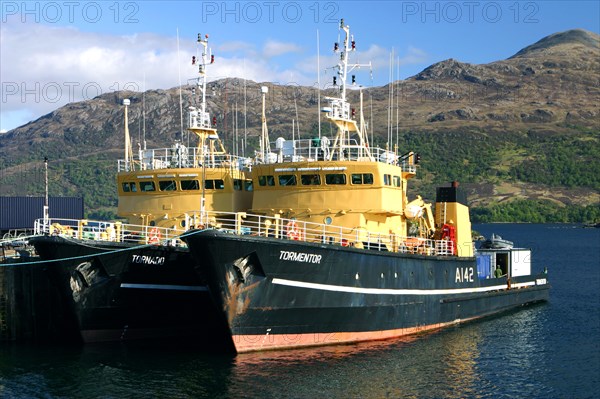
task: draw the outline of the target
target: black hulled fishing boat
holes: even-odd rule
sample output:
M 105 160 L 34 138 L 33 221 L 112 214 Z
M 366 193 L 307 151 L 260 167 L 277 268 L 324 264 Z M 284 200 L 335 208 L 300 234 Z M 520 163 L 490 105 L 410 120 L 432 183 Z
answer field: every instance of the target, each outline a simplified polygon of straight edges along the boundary
M 340 27 L 346 33 L 343 45 L 334 45 L 340 61 L 337 67 L 340 96 L 328 98 L 328 106 L 323 109 L 328 120 L 338 128 L 336 138 L 318 137 L 308 140 L 279 140 L 271 153 L 266 135 L 261 140 L 262 162 L 253 167 L 254 194 L 252 209 L 226 221 L 218 219 L 183 236 L 199 263 L 199 274 L 206 277 L 211 296 L 218 306 L 228 339 L 237 352 L 344 343 L 391 338 L 438 328 L 483 317 L 524 305 L 548 300 L 549 286 L 546 274 L 535 272 L 531 264 L 531 250 L 509 247 L 474 250 L 466 196 L 457 183 L 437 189 L 435 207 L 418 197 L 409 201 L 407 191 L 408 181 L 416 175 L 419 156 L 412 152 L 403 153 L 370 147 L 362 112 L 362 95 L 358 116 L 346 100 L 346 77 L 357 65 L 348 65 L 348 57 L 356 46 L 343 20 Z
M 191 227 L 205 224 L 206 210 L 229 212 L 243 211 L 250 207 L 252 193 L 247 159 L 230 154 L 225 151 L 217 133 L 215 118 L 210 118 L 206 100 L 207 68 L 215 62 L 208 46 L 208 34 L 204 38 L 199 35 L 198 39 L 202 52 L 201 58 L 192 57 L 192 65 L 198 72 L 194 92 L 201 96 L 199 103 L 190 107 L 188 131 L 198 138 L 197 148 L 188 148 L 178 140 L 171 148 L 148 149 L 141 143 L 138 158 L 134 158 L 128 130 L 127 107 L 131 102 L 125 99 L 125 158 L 118 162 L 117 184 L 118 190 L 118 213 L 125 221 L 107 222 L 42 218 L 36 222 L 36 231 L 39 235 L 29 240 L 46 264 L 52 279 L 64 296 L 83 341 L 88 342 L 156 338 L 190 337 L 197 340 L 213 325 L 206 282 L 197 271 L 198 263 L 178 236 Z

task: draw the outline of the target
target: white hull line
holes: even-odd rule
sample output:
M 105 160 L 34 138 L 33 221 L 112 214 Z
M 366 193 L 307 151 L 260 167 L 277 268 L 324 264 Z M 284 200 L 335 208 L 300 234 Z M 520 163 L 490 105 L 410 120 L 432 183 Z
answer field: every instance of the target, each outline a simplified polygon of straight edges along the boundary
M 275 278 L 272 280 L 273 284 L 304 288 L 341 292 L 383 295 L 440 295 L 461 294 L 485 292 L 491 291 L 506 290 L 507 286 L 506 284 L 485 287 L 446 289 L 423 290 L 415 289 L 389 289 L 369 288 L 342 286 L 297 281 L 284 279 Z M 524 288 L 530 286 L 534 286 L 536 282 L 526 282 L 522 283 L 511 284 L 511 288 Z
M 120 286 L 122 288 L 145 289 L 154 289 L 167 290 L 190 291 L 208 291 L 208 287 L 204 286 L 195 286 L 173 285 L 149 284 L 122 283 Z

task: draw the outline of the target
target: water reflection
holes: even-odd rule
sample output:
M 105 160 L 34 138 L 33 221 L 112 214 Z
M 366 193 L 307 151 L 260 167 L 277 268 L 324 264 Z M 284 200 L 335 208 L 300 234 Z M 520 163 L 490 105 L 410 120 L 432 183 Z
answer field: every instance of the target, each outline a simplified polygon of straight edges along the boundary
M 424 392 L 429 392 L 428 397 L 464 398 L 469 396 L 476 387 L 475 362 L 480 335 L 472 332 L 467 338 L 456 329 L 449 330 L 392 340 L 341 346 L 292 350 L 283 352 L 244 354 L 235 359 L 228 391 L 231 397 L 236 397 L 250 390 L 259 396 L 306 397 L 322 397 L 326 392 L 326 396 L 351 398 L 358 397 L 424 397 Z M 445 383 L 439 384 L 441 378 Z
M 552 289 L 550 302 L 517 310 L 497 317 L 403 339 L 351 345 L 228 356 L 209 354 L 188 346 L 180 347 L 161 344 L 103 345 L 71 347 L 0 344 L 0 397 L 64 398 L 71 397 L 99 398 L 144 397 L 193 398 L 244 398 L 265 397 L 288 398 L 321 397 L 342 398 L 532 398 L 594 397 L 600 390 L 600 350 L 598 344 L 600 337 L 600 271 L 598 267 L 600 234 L 598 229 L 572 229 L 535 226 L 494 225 L 480 230 L 485 234 L 497 233 L 520 243 L 535 240 L 541 247 L 534 253 L 533 262 L 548 263 Z
M 545 347 L 540 328 L 546 307 L 541 305 L 436 332 L 419 335 L 402 340 L 393 340 L 353 345 L 239 355 L 234 361 L 228 384 L 228 397 L 236 397 L 251 392 L 258 397 L 326 397 L 457 398 L 472 398 L 487 397 L 480 392 L 487 392 L 493 398 L 537 397 L 541 383 L 531 380 L 530 370 L 536 370 L 544 364 Z
M 166 346 L 149 343 L 134 345 L 93 345 L 82 347 L 7 345 L 0 346 L 0 392 L 3 397 L 104 397 L 234 398 L 245 397 L 276 397 L 287 398 L 310 397 L 355 398 L 473 398 L 486 397 L 480 392 L 487 392 L 489 397 L 522 397 L 525 392 L 534 398 L 546 382 L 531 380 L 531 372 L 537 373 L 546 361 L 547 350 L 540 329 L 545 306 L 537 306 L 499 317 L 405 338 L 375 342 L 284 351 L 243 354 L 238 356 L 205 354 L 188 347 Z

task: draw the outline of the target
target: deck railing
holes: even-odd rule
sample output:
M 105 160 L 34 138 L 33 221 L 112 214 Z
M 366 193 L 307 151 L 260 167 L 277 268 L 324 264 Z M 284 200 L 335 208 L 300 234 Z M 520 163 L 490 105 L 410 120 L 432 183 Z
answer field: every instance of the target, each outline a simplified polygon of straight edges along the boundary
M 176 245 L 184 245 L 179 239 L 184 230 L 153 226 L 147 226 L 130 224 L 119 222 L 114 222 L 87 220 L 63 219 L 51 218 L 53 219 L 37 219 L 34 224 L 34 234 L 41 235 L 58 235 L 68 238 L 93 241 L 127 242 L 135 244 Z
M 206 225 L 196 226 L 200 228 L 212 228 L 238 235 L 252 235 L 268 237 L 284 240 L 290 240 L 358 248 L 368 250 L 408 253 L 435 256 L 448 256 L 454 254 L 454 243 L 449 240 L 435 240 L 426 238 L 401 236 L 396 234 L 369 231 L 361 227 L 349 227 L 337 226 L 292 219 L 288 219 L 272 216 L 256 215 L 241 213 L 213 216 L 209 215 L 203 220 L 209 220 Z
M 216 229 L 228 233 L 242 236 L 249 235 L 268 237 L 281 240 L 289 240 L 357 248 L 357 249 L 417 254 L 435 256 L 448 256 L 454 254 L 454 242 L 447 240 L 436 240 L 418 237 L 401 236 L 396 234 L 369 231 L 361 227 L 351 227 L 337 226 L 292 219 L 287 219 L 276 216 L 255 215 L 246 213 L 206 212 L 204 216 L 196 214 L 185 215 L 190 229 Z M 185 246 L 184 242 L 180 239 L 181 235 L 193 233 L 189 230 L 150 226 L 136 225 L 119 222 L 65 219 L 54 219 L 39 219 L 35 221 L 34 233 L 40 235 L 47 234 L 82 240 L 120 242 L 144 245 L 156 245 Z
M 177 145 L 170 148 L 163 148 L 143 150 L 136 160 L 118 160 L 118 172 L 178 168 L 191 168 L 204 166 L 208 168 L 225 167 L 236 169 L 251 169 L 252 159 L 228 154 L 215 154 L 203 155 L 197 147 L 188 148 L 181 145 Z M 322 145 L 322 139 L 314 138 L 284 141 L 277 145 L 272 150 L 269 162 L 283 162 L 314 161 L 327 159 L 334 150 L 333 141 L 325 141 L 326 145 Z M 353 139 L 343 146 L 346 160 L 355 161 L 367 161 L 371 159 L 377 162 L 395 164 L 402 167 L 403 171 L 410 173 L 416 173 L 415 165 L 391 151 L 376 147 L 368 150 Z M 372 158 L 368 157 L 369 152 Z
M 202 154 L 201 150 L 195 147 L 189 148 L 180 145 L 169 148 L 162 148 L 145 150 L 141 151 L 140 156 L 135 160 L 126 161 L 123 159 L 118 160 L 118 172 L 131 171 L 133 170 L 137 171 L 176 168 L 199 168 L 203 166 L 210 168 L 225 167 L 235 169 L 248 169 L 251 163 L 250 159 L 234 155 L 226 154 Z
M 272 151 L 273 156 L 271 158 L 272 162 L 295 162 L 307 160 L 312 161 L 323 160 L 328 159 L 330 154 L 334 153 L 335 149 L 339 148 L 339 144 L 334 148 L 335 141 L 324 138 L 313 138 L 311 139 L 303 139 L 283 141 L 276 143 Z M 367 161 L 372 160 L 378 162 L 394 164 L 402 167 L 405 172 L 415 173 L 416 169 L 414 164 L 411 164 L 407 158 L 404 159 L 391 151 L 377 147 L 370 148 L 361 145 L 355 139 L 351 139 L 342 145 L 344 152 L 344 159 L 351 161 Z

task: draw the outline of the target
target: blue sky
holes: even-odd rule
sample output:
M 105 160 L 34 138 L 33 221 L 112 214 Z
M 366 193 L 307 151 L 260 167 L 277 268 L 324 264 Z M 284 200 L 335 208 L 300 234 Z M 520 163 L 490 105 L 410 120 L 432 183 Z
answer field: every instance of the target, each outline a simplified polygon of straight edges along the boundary
M 0 78 L 2 85 L 0 131 L 6 131 L 31 121 L 69 102 L 92 98 L 99 94 L 124 88 L 141 89 L 171 88 L 178 85 L 180 73 L 183 82 L 196 75 L 189 62 L 196 49 L 197 33 L 210 34 L 210 45 L 218 61 L 209 73 L 215 78 L 236 77 L 287 84 L 317 85 L 317 35 L 320 43 L 320 77 L 322 86 L 332 78 L 324 69 L 336 63 L 331 50 L 338 37 L 339 18 L 343 18 L 355 36 L 358 51 L 352 56 L 356 62 L 373 64 L 372 81 L 368 72 L 357 74 L 357 81 L 366 86 L 387 84 L 390 80 L 390 54 L 394 54 L 394 78 L 406 78 L 437 62 L 450 58 L 465 62 L 480 64 L 508 58 L 523 48 L 552 33 L 578 28 L 600 33 L 600 9 L 598 1 L 268 1 L 63 1 L 39 2 L 1 1 Z M 179 52 L 177 48 L 177 32 L 179 36 Z

